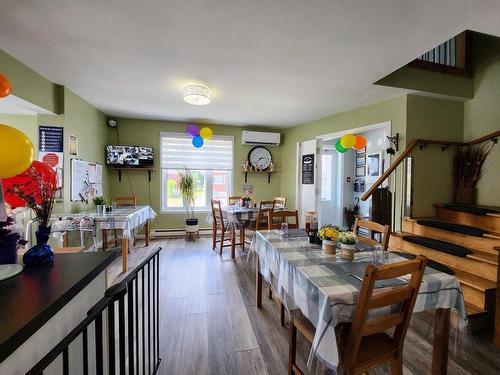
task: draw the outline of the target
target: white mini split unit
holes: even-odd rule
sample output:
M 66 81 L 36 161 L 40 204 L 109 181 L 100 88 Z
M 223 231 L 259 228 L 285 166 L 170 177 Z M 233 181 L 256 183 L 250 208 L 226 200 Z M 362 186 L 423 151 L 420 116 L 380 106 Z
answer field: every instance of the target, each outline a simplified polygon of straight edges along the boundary
M 263 132 L 251 131 L 242 131 L 242 145 L 259 145 L 276 146 L 280 146 L 280 133 Z

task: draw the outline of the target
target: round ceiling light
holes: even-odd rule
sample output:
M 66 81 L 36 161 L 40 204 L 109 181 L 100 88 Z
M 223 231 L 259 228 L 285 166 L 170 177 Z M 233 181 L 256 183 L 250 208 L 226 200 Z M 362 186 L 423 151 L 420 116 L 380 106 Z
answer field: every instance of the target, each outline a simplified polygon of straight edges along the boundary
M 206 105 L 210 103 L 210 91 L 208 87 L 203 85 L 197 84 L 191 84 L 184 87 L 183 93 L 183 97 L 184 101 L 190 104 L 195 105 Z

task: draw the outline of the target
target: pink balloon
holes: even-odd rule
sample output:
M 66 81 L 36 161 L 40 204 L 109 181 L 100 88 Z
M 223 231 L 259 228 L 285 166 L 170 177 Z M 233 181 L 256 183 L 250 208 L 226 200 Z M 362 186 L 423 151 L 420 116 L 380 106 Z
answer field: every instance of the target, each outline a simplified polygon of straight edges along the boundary
M 187 129 L 188 134 L 189 134 L 193 136 L 198 136 L 200 132 L 200 130 L 198 126 L 194 124 L 190 124 Z

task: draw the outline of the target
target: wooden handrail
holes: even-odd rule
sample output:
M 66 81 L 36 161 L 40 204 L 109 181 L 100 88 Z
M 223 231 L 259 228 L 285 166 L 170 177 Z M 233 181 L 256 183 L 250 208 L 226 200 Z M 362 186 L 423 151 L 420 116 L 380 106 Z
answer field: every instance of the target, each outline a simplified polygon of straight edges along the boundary
M 399 165 L 413 150 L 418 144 L 436 144 L 446 146 L 468 146 L 478 144 L 489 140 L 493 140 L 500 137 L 500 130 L 491 133 L 486 135 L 482 137 L 476 139 L 469 142 L 459 142 L 447 141 L 433 140 L 417 139 L 410 142 L 406 148 L 396 159 L 389 167 L 375 182 L 361 198 L 362 201 L 366 201 L 375 191 L 390 175 Z

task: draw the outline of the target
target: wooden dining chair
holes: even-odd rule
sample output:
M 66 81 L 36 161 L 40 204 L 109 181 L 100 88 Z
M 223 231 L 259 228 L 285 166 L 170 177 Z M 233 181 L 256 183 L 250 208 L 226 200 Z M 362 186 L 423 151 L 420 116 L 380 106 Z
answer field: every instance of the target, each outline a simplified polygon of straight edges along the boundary
M 298 213 L 297 209 L 294 211 L 272 211 L 268 212 L 268 230 L 277 229 L 281 229 L 281 224 L 287 221 L 289 229 L 295 229 L 299 228 Z M 287 219 L 292 217 L 295 221 L 291 224 Z
M 370 263 L 366 268 L 352 323 L 342 323 L 336 326 L 336 330 L 341 369 L 343 374 L 348 375 L 359 374 L 389 362 L 391 366 L 391 374 L 402 374 L 403 364 L 403 344 L 425 269 L 427 257 L 417 255 L 417 259 L 378 266 Z M 303 373 L 296 363 L 296 339 L 298 330 L 311 344 L 315 334 L 314 326 L 307 320 L 299 310 L 295 310 L 290 313 L 289 350 L 289 374 Z M 408 284 L 381 289 L 374 293 L 375 283 L 380 280 L 394 279 L 409 274 L 411 275 Z M 369 318 L 369 310 L 384 308 L 385 314 Z M 386 332 L 391 331 L 392 335 Z
M 115 197 L 114 199 L 116 203 L 116 207 L 136 206 L 137 200 L 136 196 L 125 196 L 121 197 Z M 103 229 L 103 249 L 104 251 L 111 242 L 108 242 L 108 236 L 109 230 Z M 114 245 L 117 248 L 119 243 L 118 230 L 120 229 L 113 229 Z M 133 242 L 135 247 L 135 236 Z
M 359 240 L 370 245 L 376 245 L 378 244 L 382 246 L 383 250 L 387 250 L 389 242 L 390 236 L 390 225 L 384 225 L 371 221 L 367 220 L 363 220 L 356 218 L 353 228 L 353 232 L 357 235 Z M 361 228 L 365 229 L 368 233 L 367 236 L 362 234 L 359 230 Z M 379 235 L 379 240 L 375 239 Z
M 222 255 L 223 247 L 231 246 L 234 239 L 231 230 L 230 224 L 224 219 L 220 200 L 215 199 L 211 199 L 212 217 L 213 217 L 212 230 L 213 250 L 215 251 L 217 243 L 220 243 L 220 255 Z M 220 239 L 217 239 L 217 236 L 220 231 Z M 228 244 L 223 244 L 227 241 L 231 242 Z
M 274 199 L 275 203 L 275 207 L 285 208 L 286 207 L 287 199 L 286 197 L 275 197 Z
M 231 205 L 235 205 L 236 203 L 236 205 L 240 203 L 241 196 L 229 196 L 228 199 L 228 203 L 231 207 Z

